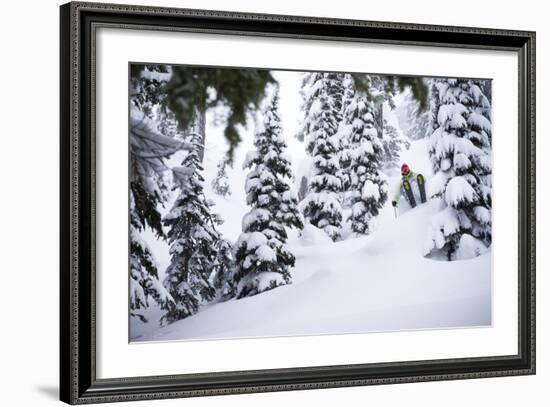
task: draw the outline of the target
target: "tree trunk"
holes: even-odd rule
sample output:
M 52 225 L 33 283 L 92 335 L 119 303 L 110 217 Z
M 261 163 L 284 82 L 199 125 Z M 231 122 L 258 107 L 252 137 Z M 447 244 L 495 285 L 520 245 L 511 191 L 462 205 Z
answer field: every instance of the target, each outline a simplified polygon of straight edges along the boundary
M 298 197 L 300 201 L 304 199 L 307 193 L 307 187 L 308 181 L 306 177 L 302 177 L 301 182 L 300 180 L 300 185 L 298 193 Z
M 206 140 L 206 98 L 204 97 L 196 103 L 194 118 L 193 122 L 192 131 L 200 135 L 201 139 L 201 146 L 198 154 L 200 162 L 202 163 L 204 158 L 204 151 Z
M 375 127 L 378 133 L 378 137 L 382 138 L 383 136 L 383 125 L 384 121 L 383 114 L 383 102 L 379 101 L 380 102 L 375 102 L 374 107 L 374 115 Z

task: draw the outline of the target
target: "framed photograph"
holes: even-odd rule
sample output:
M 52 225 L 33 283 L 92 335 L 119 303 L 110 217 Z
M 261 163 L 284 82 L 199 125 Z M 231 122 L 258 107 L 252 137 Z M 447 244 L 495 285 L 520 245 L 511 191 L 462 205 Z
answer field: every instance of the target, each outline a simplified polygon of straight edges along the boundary
M 61 149 L 60 400 L 74 404 L 534 374 L 535 370 L 535 33 L 503 30 L 72 2 L 61 6 Z

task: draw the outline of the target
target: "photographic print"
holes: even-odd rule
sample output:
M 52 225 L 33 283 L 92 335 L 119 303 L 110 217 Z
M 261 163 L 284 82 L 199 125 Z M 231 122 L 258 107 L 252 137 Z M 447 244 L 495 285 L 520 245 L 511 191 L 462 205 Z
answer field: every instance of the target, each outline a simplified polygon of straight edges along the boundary
M 492 83 L 490 79 L 407 76 L 381 73 L 321 72 L 140 63 L 129 63 L 129 341 L 134 342 L 362 333 L 388 331 L 479 327 L 492 325 L 492 128 L 491 121 Z

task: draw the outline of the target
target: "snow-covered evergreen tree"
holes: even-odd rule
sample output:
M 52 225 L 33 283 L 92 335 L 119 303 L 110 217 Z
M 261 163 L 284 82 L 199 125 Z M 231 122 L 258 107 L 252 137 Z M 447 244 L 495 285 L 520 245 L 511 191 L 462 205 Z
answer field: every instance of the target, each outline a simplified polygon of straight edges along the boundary
M 132 64 L 130 82 L 131 86 L 130 95 L 132 106 L 135 107 L 152 120 L 160 116 L 158 107 L 164 103 L 166 96 L 166 86 L 172 75 L 171 67 L 166 65 L 140 64 Z M 161 120 L 155 120 L 160 125 Z
M 233 279 L 234 261 L 233 248 L 230 242 L 223 238 L 220 238 L 217 243 L 215 248 L 217 253 L 214 265 L 213 275 L 211 276 L 212 284 L 216 290 L 221 300 L 225 300 L 234 297 L 236 293 L 236 288 L 234 278 Z
M 341 195 L 343 188 L 340 169 L 340 153 L 342 148 L 341 137 L 338 131 L 339 125 L 342 119 L 342 103 L 344 95 L 343 74 L 335 73 L 308 73 L 305 77 L 302 92 L 304 99 L 304 106 L 305 118 L 302 131 L 306 145 L 306 150 L 313 160 L 313 174 L 308 181 L 307 195 L 299 205 L 307 221 L 324 231 L 333 240 L 340 239 L 343 217 L 342 212 Z
M 164 174 L 167 169 L 164 161 L 177 151 L 186 147 L 185 143 L 163 135 L 148 116 L 142 112 L 137 103 L 131 105 L 129 142 L 130 156 L 130 271 L 130 313 L 144 322 L 147 320 L 140 311 L 152 305 L 148 299 L 152 298 L 161 308 L 167 309 L 174 301 L 158 279 L 158 267 L 152 251 L 141 237 L 141 233 L 148 227 L 160 238 L 164 238 L 159 207 L 163 205 L 167 189 L 164 179 Z M 145 104 L 148 99 L 143 99 Z
M 260 125 L 258 131 L 263 132 L 263 136 L 255 138 L 257 150 L 261 155 L 264 151 L 268 154 L 263 158 L 263 162 L 272 173 L 276 176 L 275 185 L 275 191 L 279 196 L 275 199 L 274 193 L 273 196 L 274 219 L 285 228 L 294 228 L 299 230 L 303 229 L 304 223 L 303 217 L 298 207 L 298 199 L 296 193 L 292 190 L 291 185 L 294 178 L 292 171 L 291 159 L 287 152 L 287 144 L 283 136 L 278 108 L 279 102 L 278 88 L 274 88 L 273 93 L 268 100 L 264 109 L 263 122 L 263 129 Z M 286 241 L 286 231 L 280 236 Z M 261 139 L 266 138 L 265 144 Z M 259 165 L 260 161 L 253 164 Z M 249 165 L 254 163 L 250 162 Z
M 298 208 L 298 199 L 294 191 L 291 190 L 289 185 L 283 182 L 283 189 L 279 192 L 280 196 L 279 206 L 275 215 L 275 219 L 284 226 L 288 228 L 294 228 L 300 230 L 304 228 L 304 220 L 302 215 Z
M 438 99 L 434 104 L 438 109 L 436 115 L 436 127 L 430 139 L 430 156 L 434 170 L 434 175 L 430 183 L 431 194 L 441 200 L 443 209 L 432 218 L 432 231 L 426 253 L 437 251 L 442 252 L 449 260 L 472 257 L 482 253 L 491 242 L 491 208 L 492 204 L 491 189 L 491 139 L 490 103 L 483 93 L 480 81 L 464 79 L 435 79 L 433 93 Z
M 364 95 L 357 95 L 347 107 L 344 116 L 344 123 L 350 139 L 351 147 L 350 157 L 351 161 L 350 167 L 351 173 L 350 200 L 352 211 L 350 216 L 351 228 L 355 233 L 369 234 L 371 225 L 371 219 L 377 215 L 387 199 L 387 180 L 381 170 L 384 151 L 382 140 L 375 127 L 374 108 L 373 103 L 368 101 Z
M 349 133 L 346 129 L 346 126 L 344 120 L 340 120 L 338 131 L 336 137 L 339 143 L 338 150 L 339 162 L 338 177 L 341 181 L 342 189 L 342 199 L 341 197 L 342 206 L 346 208 L 349 206 L 348 192 L 351 185 L 351 172 L 350 168 L 351 162 L 351 154 L 352 146 Z M 356 92 L 353 79 L 350 74 L 345 74 L 343 83 L 344 87 L 344 94 L 342 106 L 342 118 L 346 108 L 354 100 Z
M 428 130 L 430 138 L 433 133 L 439 126 L 437 117 L 441 103 L 441 99 L 439 91 L 439 84 L 437 78 L 432 78 L 428 80 L 429 86 L 429 111 L 428 115 L 429 119 L 429 125 Z
M 205 197 L 203 189 L 202 167 L 199 156 L 203 139 L 198 133 L 191 133 L 189 137 L 191 148 L 183 160 L 181 166 L 172 169 L 175 182 L 177 183 L 180 193 L 169 213 L 163 217 L 163 224 L 169 228 L 167 235 L 170 246 L 171 261 L 166 271 L 166 276 L 163 283 L 176 303 L 164 315 L 163 320 L 169 323 L 186 317 L 196 312 L 201 304 L 212 300 L 215 295 L 215 290 L 210 281 L 210 276 L 214 272 L 218 259 L 216 247 L 219 243 L 220 236 L 216 228 L 217 217 L 212 214 L 210 204 Z
M 225 197 L 231 195 L 231 191 L 228 179 L 226 168 L 229 162 L 228 156 L 226 156 L 218 163 L 217 168 L 217 172 L 216 176 L 212 182 L 212 188 L 215 193 L 221 196 Z
M 247 194 L 247 204 L 253 208 L 243 217 L 242 232 L 235 246 L 235 258 L 236 266 L 234 276 L 237 298 L 254 295 L 291 282 L 289 269 L 294 266 L 295 258 L 286 245 L 287 237 L 286 227 L 302 228 L 303 224 L 300 213 L 297 209 L 297 200 L 290 190 L 289 181 L 292 177 L 290 161 L 285 151 L 286 145 L 282 135 L 278 110 L 278 95 L 276 89 L 263 114 L 263 123 L 255 134 L 254 142 L 255 150 L 248 153 L 243 167 L 252 169 L 247 176 L 245 189 Z
M 410 147 L 410 142 L 399 135 L 396 128 L 388 123 L 387 120 L 384 120 L 382 144 L 383 142 L 383 156 L 381 160 L 384 170 L 389 171 L 398 168 L 400 164 L 399 160 L 401 151 L 406 150 Z
M 174 300 L 160 282 L 158 274 L 158 266 L 152 252 L 144 240 L 141 238 L 140 233 L 144 227 L 132 212 L 130 216 L 130 298 L 130 315 L 139 319 L 143 322 L 149 322 L 140 310 L 144 310 L 150 307 L 150 299 L 153 299 L 162 309 L 168 309 L 170 305 L 174 304 Z M 136 207 L 131 195 L 131 211 Z

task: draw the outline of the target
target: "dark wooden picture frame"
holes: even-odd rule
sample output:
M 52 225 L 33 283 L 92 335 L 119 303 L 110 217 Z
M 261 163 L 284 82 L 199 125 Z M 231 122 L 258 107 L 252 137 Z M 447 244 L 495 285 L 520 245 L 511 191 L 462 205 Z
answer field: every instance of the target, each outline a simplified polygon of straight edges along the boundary
M 60 73 L 60 179 L 61 185 L 60 210 L 60 396 L 63 402 L 76 404 L 319 388 L 533 374 L 535 370 L 535 32 L 504 30 L 270 15 L 73 2 L 60 7 Z M 106 26 L 138 30 L 162 30 L 271 37 L 366 42 L 390 44 L 512 51 L 517 53 L 519 62 L 519 125 L 518 132 L 519 160 L 518 179 L 519 183 L 518 286 L 519 322 L 518 353 L 513 355 L 454 359 L 294 368 L 176 375 L 102 379 L 96 378 L 95 202 L 95 29 Z

